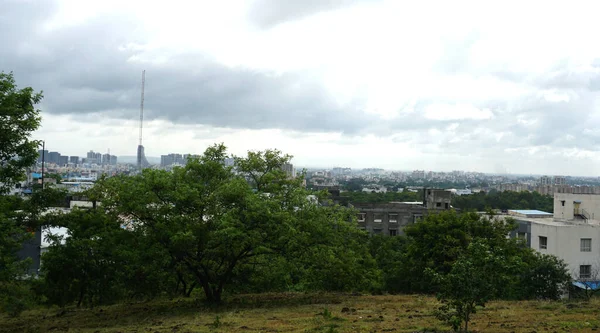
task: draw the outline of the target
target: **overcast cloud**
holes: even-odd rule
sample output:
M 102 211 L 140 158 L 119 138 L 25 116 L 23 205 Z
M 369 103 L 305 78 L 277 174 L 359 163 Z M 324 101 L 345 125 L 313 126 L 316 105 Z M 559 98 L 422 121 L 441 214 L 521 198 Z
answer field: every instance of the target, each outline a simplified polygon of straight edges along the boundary
M 499 2 L 493 5 L 472 1 L 441 2 L 429 1 L 415 3 L 379 0 L 273 1 L 182 1 L 156 2 L 134 1 L 0 0 L 0 70 L 14 72 L 19 85 L 44 90 L 43 127 L 35 136 L 45 139 L 50 149 L 77 156 L 91 149 L 122 155 L 135 155 L 142 70 L 146 70 L 146 89 L 144 146 L 151 157 L 172 152 L 202 152 L 210 143 L 225 142 L 236 155 L 250 149 L 278 148 L 295 156 L 294 163 L 306 166 L 384 167 L 390 169 L 464 170 L 542 174 L 599 175 L 600 102 L 600 44 L 595 42 L 600 23 L 594 16 L 598 6 L 593 2 L 571 2 L 557 5 L 546 2 Z

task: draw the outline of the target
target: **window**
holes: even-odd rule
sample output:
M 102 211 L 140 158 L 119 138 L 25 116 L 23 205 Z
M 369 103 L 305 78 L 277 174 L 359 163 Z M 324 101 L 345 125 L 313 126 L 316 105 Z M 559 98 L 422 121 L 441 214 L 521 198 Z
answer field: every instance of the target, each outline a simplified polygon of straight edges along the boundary
M 565 200 L 561 200 L 561 204 L 564 208 L 565 204 Z
M 365 221 L 366 213 L 360 213 L 356 216 L 358 217 L 358 222 L 363 222 Z
M 394 229 L 390 229 L 389 231 L 389 235 L 392 236 L 396 236 L 397 234 L 397 230 Z
M 383 214 L 375 214 L 374 217 L 374 222 L 377 223 L 382 223 L 383 219 Z
M 397 218 L 398 220 L 398 214 L 389 214 L 389 223 L 396 223 L 398 222 Z
M 449 209 L 449 203 L 445 203 L 445 209 Z
M 517 235 L 518 238 L 521 239 L 525 240 L 527 237 L 527 233 L 523 232 L 518 232 Z
M 436 205 L 436 207 L 441 207 L 441 202 L 437 202 Z
M 373 229 L 373 233 L 376 234 L 381 234 L 382 230 L 383 229 Z
M 593 241 L 589 238 L 581 238 L 580 243 L 580 251 L 583 252 L 591 252 L 591 241 Z
M 547 237 L 543 236 L 539 236 L 539 248 L 542 249 L 547 249 Z
M 592 277 L 591 270 L 591 265 L 580 265 L 580 269 L 579 278 L 582 279 L 588 279 Z

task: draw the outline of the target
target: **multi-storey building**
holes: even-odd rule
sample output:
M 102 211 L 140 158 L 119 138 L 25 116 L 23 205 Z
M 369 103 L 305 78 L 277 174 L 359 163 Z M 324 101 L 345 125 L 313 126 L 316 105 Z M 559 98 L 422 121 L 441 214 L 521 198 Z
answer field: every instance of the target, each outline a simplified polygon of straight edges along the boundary
M 379 203 L 350 203 L 350 205 L 359 211 L 357 217 L 359 228 L 366 230 L 371 234 L 381 234 L 393 236 L 399 235 L 403 233 L 403 229 L 406 225 L 414 223 L 420 218 L 427 214 L 432 212 L 450 209 L 451 192 L 445 190 L 433 189 L 423 189 L 423 202 L 401 202 Z
M 554 193 L 554 214 L 537 211 L 523 210 L 509 210 L 508 214 L 500 216 L 513 218 L 517 223 L 518 228 L 511 233 L 512 237 L 519 237 L 530 247 L 544 254 L 552 254 L 565 261 L 574 280 L 578 283 L 586 283 L 591 280 L 600 282 L 600 195 L 593 194 Z
M 539 184 L 543 186 L 553 185 L 552 184 L 552 178 L 548 176 L 542 176 L 541 178 L 540 176 Z

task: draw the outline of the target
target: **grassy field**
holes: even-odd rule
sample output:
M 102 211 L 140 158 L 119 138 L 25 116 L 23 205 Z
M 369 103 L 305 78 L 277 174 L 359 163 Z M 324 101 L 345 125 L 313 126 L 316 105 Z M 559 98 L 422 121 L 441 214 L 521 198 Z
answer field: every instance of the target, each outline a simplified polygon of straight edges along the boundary
M 398 332 L 449 331 L 448 327 L 440 323 L 433 314 L 439 304 L 434 298 L 426 296 L 358 296 L 334 294 L 267 294 L 235 296 L 227 300 L 227 304 L 217 308 L 210 308 L 192 299 L 164 300 L 141 303 L 133 303 L 99 307 L 94 309 L 69 309 L 65 313 L 55 309 L 39 309 L 26 312 L 16 319 L 0 315 L 0 332 L 146 332 L 155 333 L 170 332 L 338 332 Z M 470 326 L 476 332 L 587 332 L 600 331 L 600 301 L 595 300 L 589 303 L 543 302 L 539 301 L 515 302 L 493 302 L 476 314 Z

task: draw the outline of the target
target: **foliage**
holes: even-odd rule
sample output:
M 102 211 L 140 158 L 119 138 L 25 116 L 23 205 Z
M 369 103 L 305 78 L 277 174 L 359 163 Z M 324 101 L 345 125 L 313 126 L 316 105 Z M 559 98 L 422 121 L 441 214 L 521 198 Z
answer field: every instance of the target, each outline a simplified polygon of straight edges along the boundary
M 341 194 L 344 196 L 349 197 L 349 202 L 354 203 L 386 203 L 396 201 L 402 202 L 406 202 L 423 201 L 422 193 L 418 192 L 405 191 L 401 192 L 372 193 L 365 192 L 345 192 Z
M 517 257 L 506 257 L 484 241 L 476 240 L 470 244 L 454 263 L 449 273 L 443 274 L 431 272 L 440 287 L 438 297 L 443 303 L 438 312 L 438 318 L 449 323 L 455 331 L 462 330 L 464 322 L 464 332 L 468 332 L 468 325 L 472 315 L 476 312 L 478 306 L 484 306 L 490 300 L 498 296 L 506 282 L 512 277 L 510 273 L 515 271 L 515 266 L 521 265 Z
M 102 205 L 111 213 L 125 218 L 131 226 L 168 255 L 171 270 L 181 276 L 193 277 L 209 302 L 221 302 L 223 290 L 234 281 L 251 280 L 257 265 L 271 265 L 270 258 L 279 258 L 272 262 L 300 264 L 301 269 L 296 270 L 296 276 L 280 277 L 290 285 L 303 285 L 308 288 L 338 290 L 355 289 L 377 279 L 377 269 L 364 244 L 366 235 L 349 222 L 355 216 L 350 210 L 337 206 L 321 206 L 308 199 L 309 192 L 301 187 L 301 178 L 290 179 L 281 168 L 291 158 L 275 150 L 260 152 L 249 152 L 246 158 L 236 158 L 236 172 L 221 162 L 227 157 L 224 145 L 211 146 L 198 160 L 192 160 L 183 168 L 176 168 L 171 172 L 147 169 L 135 177 L 116 177 L 103 180 L 94 188 L 95 196 L 102 199 Z
M 43 256 L 42 274 L 45 284 L 44 291 L 49 303 L 64 306 L 73 302 L 77 302 L 77 306 L 81 306 L 84 302 L 91 306 L 95 304 L 105 304 L 119 298 L 119 294 L 123 289 L 120 284 L 123 280 L 121 276 L 124 272 L 124 259 L 120 254 L 121 244 L 127 244 L 127 232 L 121 229 L 117 219 L 97 209 L 74 209 L 70 214 L 61 213 L 47 217 L 51 225 L 68 228 L 68 237 L 64 238 L 58 235 L 50 235 L 52 244 L 48 250 Z
M 570 284 L 571 278 L 566 263 L 562 260 L 552 255 L 542 254 L 530 249 L 524 249 L 522 256 L 525 266 L 520 275 L 518 285 L 514 290 L 518 293 L 517 298 L 528 299 L 537 299 L 558 300 Z
M 398 264 L 402 260 L 406 245 L 407 245 L 407 237 L 390 237 L 382 235 L 376 235 L 369 238 L 369 247 L 371 255 L 375 258 L 377 265 L 381 271 L 382 277 L 382 289 L 388 292 L 397 293 L 395 292 L 406 291 L 404 284 L 404 277 L 405 273 L 402 266 Z
M 38 156 L 37 149 L 40 141 L 30 140 L 30 134 L 40 126 L 41 119 L 39 115 L 39 110 L 35 109 L 35 105 L 41 101 L 42 97 L 41 93 L 36 93 L 29 87 L 18 89 L 12 73 L 0 72 L 0 194 L 4 193 L 17 182 L 24 179 L 24 169 L 34 164 Z
M 396 269 L 404 273 L 396 279 L 402 291 L 409 292 L 423 292 L 427 293 L 436 291 L 436 286 L 431 276 L 424 273 L 428 268 L 437 273 L 443 275 L 449 273 L 454 263 L 474 239 L 482 239 L 487 241 L 491 246 L 506 247 L 512 246 L 506 236 L 514 227 L 513 223 L 488 216 L 471 213 L 459 214 L 453 211 L 446 211 L 435 214 L 430 214 L 418 223 L 405 227 L 404 231 L 407 238 L 407 242 Z
M 25 301 L 28 297 L 28 290 L 26 276 L 30 261 L 18 259 L 17 253 L 22 247 L 24 242 L 31 238 L 31 230 L 30 221 L 26 220 L 21 211 L 24 205 L 23 201 L 6 195 L 9 189 L 25 178 L 25 169 L 35 163 L 37 156 L 38 141 L 30 140 L 30 134 L 40 126 L 39 110 L 35 109 L 34 105 L 40 102 L 42 95 L 34 92 L 30 87 L 18 89 L 12 73 L 0 72 L 0 307 L 13 315 L 19 314 L 27 305 Z
M 452 205 L 456 208 L 464 210 L 469 210 L 484 211 L 490 208 L 503 210 L 512 209 L 535 209 L 547 212 L 553 212 L 553 198 L 550 196 L 542 195 L 537 192 L 532 192 L 524 191 L 520 192 L 506 191 L 491 191 L 490 193 L 480 192 L 469 195 L 454 196 L 452 200 Z

